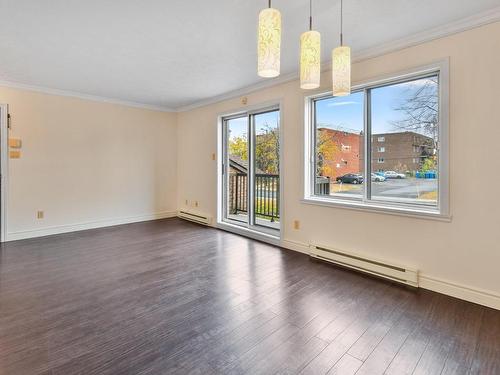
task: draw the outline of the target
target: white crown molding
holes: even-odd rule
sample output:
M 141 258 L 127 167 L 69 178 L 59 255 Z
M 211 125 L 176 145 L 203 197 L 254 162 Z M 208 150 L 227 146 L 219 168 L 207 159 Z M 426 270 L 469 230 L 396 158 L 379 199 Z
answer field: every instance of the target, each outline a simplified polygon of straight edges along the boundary
M 495 22 L 500 21 L 500 6 L 487 11 L 422 32 L 403 38 L 399 39 L 357 52 L 353 52 L 352 62 L 358 62 L 414 46 L 437 39 L 489 24 Z M 177 107 L 175 111 L 180 112 L 187 111 L 241 96 L 247 95 L 256 91 L 299 79 L 299 72 L 293 72 L 271 79 L 220 95 L 193 103 L 185 106 Z M 330 70 L 331 60 L 322 62 L 322 72 Z
M 54 95 L 72 97 L 87 100 L 165 112 L 183 112 L 252 93 L 253 92 L 268 88 L 299 79 L 299 72 L 291 72 L 276 78 L 264 80 L 248 86 L 206 99 L 194 102 L 190 104 L 173 108 L 133 102 L 112 98 L 96 96 L 77 92 L 32 85 L 9 81 L 0 80 L 0 86 L 39 92 Z M 500 6 L 487 11 L 480 13 L 422 32 L 403 38 L 399 39 L 357 52 L 353 52 L 353 62 L 358 62 L 410 47 L 495 22 L 500 21 Z M 330 71 L 331 61 L 324 61 L 322 64 L 322 71 Z
M 495 22 L 500 21 L 500 6 L 484 12 L 474 15 L 431 29 L 403 38 L 398 39 L 378 46 L 360 51 L 353 56 L 354 62 L 365 60 L 396 51 L 448 36 L 479 27 Z
M 119 105 L 136 108 L 165 112 L 176 112 L 176 109 L 172 108 L 141 103 L 134 102 L 111 98 L 91 95 L 67 90 L 56 89 L 47 87 L 31 85 L 27 84 L 3 80 L 0 80 L 0 86 L 3 87 L 18 89 L 37 92 L 47 94 L 75 98 L 90 101 Z
M 279 77 L 267 79 L 261 81 L 255 84 L 250 85 L 242 88 L 230 91 L 223 94 L 219 95 L 206 99 L 194 102 L 194 103 L 183 106 L 177 107 L 176 110 L 178 112 L 183 112 L 216 103 L 226 100 L 235 98 L 243 95 L 247 95 L 253 92 L 278 85 L 298 79 L 298 74 L 295 72 L 281 75 Z

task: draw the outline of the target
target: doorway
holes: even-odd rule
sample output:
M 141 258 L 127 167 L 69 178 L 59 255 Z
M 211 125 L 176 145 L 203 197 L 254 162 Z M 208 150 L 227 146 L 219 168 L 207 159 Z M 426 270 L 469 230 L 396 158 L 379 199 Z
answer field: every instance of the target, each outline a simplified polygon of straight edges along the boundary
M 0 242 L 6 242 L 6 232 L 7 192 L 8 163 L 8 106 L 5 104 L 0 104 L 0 160 L 1 158 L 0 167 Z
M 281 191 L 280 166 L 280 106 L 272 106 L 252 111 L 244 112 L 222 117 L 221 158 L 221 171 L 222 187 L 219 202 L 220 221 L 246 229 L 279 237 L 281 220 L 281 209 L 280 205 Z

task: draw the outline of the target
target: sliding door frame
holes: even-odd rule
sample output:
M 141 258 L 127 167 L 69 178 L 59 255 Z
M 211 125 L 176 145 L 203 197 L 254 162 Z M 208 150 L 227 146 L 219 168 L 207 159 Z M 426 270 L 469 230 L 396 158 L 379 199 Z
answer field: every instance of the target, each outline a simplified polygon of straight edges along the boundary
M 5 242 L 7 239 L 7 205 L 8 201 L 7 197 L 8 191 L 8 170 L 9 172 L 8 163 L 8 104 L 0 104 L 0 177 L 1 181 L 0 198 L 0 242 Z
M 283 107 L 281 99 L 268 102 L 218 114 L 217 122 L 217 227 L 226 230 L 246 236 L 274 244 L 279 245 L 284 221 L 283 196 L 284 187 L 283 180 L 283 143 Z M 254 115 L 279 110 L 279 137 L 280 141 L 279 160 L 279 173 L 280 229 L 278 230 L 255 224 L 255 211 L 254 207 L 255 201 L 255 161 L 254 152 L 255 132 Z M 246 116 L 247 120 L 249 157 L 247 207 L 248 216 L 246 225 L 240 225 L 226 221 L 225 214 L 227 211 L 227 203 L 226 199 L 227 183 L 226 174 L 229 170 L 226 146 L 227 142 L 226 121 L 232 119 Z
M 227 176 L 229 172 L 229 154 L 227 150 L 228 139 L 227 122 L 231 120 L 243 118 L 248 119 L 249 118 L 243 113 L 223 117 L 221 122 L 222 132 L 221 131 L 222 136 L 221 140 L 222 146 L 220 157 L 216 159 L 222 161 L 217 164 L 222 164 L 222 195 L 220 201 L 218 199 L 218 206 L 222 209 L 220 218 L 222 222 L 232 221 L 234 225 L 239 225 L 246 222 L 242 220 L 232 219 L 227 218 L 228 208 L 228 200 L 226 196 L 229 186 Z M 246 194 L 247 202 L 246 201 L 247 215 L 246 223 L 249 223 L 250 207 L 250 203 L 249 194 Z M 250 163 L 247 172 L 247 190 L 250 185 Z M 249 147 L 250 139 L 248 121 L 247 124 L 247 148 Z

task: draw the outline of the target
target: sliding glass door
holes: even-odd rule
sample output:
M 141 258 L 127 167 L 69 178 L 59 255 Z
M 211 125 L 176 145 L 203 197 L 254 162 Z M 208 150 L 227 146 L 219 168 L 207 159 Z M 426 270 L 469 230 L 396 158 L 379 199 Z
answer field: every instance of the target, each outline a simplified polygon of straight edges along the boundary
M 246 116 L 241 117 L 229 118 L 224 121 L 225 131 L 225 160 L 224 164 L 225 168 L 224 172 L 225 178 L 225 219 L 246 224 L 248 221 L 248 212 L 249 160 L 248 120 Z
M 223 221 L 266 233 L 276 233 L 280 228 L 280 141 L 279 132 L 280 115 L 278 107 L 271 107 L 257 111 L 242 113 L 232 116 L 224 117 L 222 123 L 223 128 L 222 147 L 223 154 L 222 167 L 223 175 L 221 207 L 223 215 Z

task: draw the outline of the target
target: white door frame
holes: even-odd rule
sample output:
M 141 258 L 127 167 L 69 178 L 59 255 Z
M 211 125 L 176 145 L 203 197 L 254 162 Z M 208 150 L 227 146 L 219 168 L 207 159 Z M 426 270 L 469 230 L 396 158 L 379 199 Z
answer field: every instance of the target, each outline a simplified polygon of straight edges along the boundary
M 283 172 L 284 168 L 283 157 L 283 99 L 277 99 L 266 102 L 241 108 L 223 113 L 219 113 L 217 120 L 217 161 L 218 159 L 217 168 L 217 227 L 226 230 L 263 241 L 278 245 L 282 236 L 284 224 L 284 209 L 283 205 L 284 199 L 284 185 Z M 225 155 L 224 148 L 225 138 L 224 125 L 224 120 L 233 117 L 246 116 L 250 119 L 251 115 L 266 111 L 266 110 L 278 109 L 280 113 L 279 129 L 280 145 L 279 159 L 280 171 L 280 229 L 276 230 L 263 227 L 259 227 L 257 231 L 255 226 L 239 226 L 224 220 L 225 205 L 224 198 L 225 183 L 224 174 L 228 172 L 222 170 L 227 167 L 227 163 L 223 162 Z M 249 178 L 252 170 L 253 172 L 253 166 L 249 167 Z M 253 192 L 250 193 L 249 199 L 253 199 Z M 249 142 L 253 137 L 249 135 Z
M 7 205 L 8 201 L 7 197 L 8 193 L 8 104 L 0 104 L 0 169 L 1 179 L 0 206 L 1 204 L 0 213 L 0 242 L 5 242 L 7 237 Z

